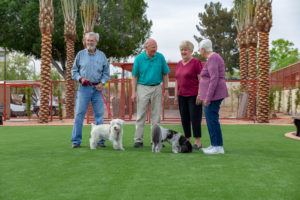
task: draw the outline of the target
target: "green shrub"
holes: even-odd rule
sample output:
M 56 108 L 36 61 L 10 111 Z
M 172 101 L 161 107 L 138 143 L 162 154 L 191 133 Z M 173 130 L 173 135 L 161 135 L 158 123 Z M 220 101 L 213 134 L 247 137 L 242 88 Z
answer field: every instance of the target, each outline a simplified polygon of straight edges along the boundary
M 292 92 L 291 87 L 289 90 L 287 104 L 287 114 L 289 114 L 291 110 L 291 104 L 292 96 Z
M 32 88 L 30 87 L 26 87 L 25 91 L 26 99 L 26 113 L 29 118 L 32 116 L 31 107 L 32 103 L 31 96 L 32 92 Z

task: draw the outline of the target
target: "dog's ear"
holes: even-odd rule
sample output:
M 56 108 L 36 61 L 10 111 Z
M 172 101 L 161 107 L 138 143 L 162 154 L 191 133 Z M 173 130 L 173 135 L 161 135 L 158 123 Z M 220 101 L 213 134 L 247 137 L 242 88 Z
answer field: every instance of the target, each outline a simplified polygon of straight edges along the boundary
M 119 118 L 119 123 L 122 125 L 124 125 L 125 121 L 120 119 Z
M 114 120 L 111 120 L 110 123 L 110 125 L 113 125 L 114 124 Z
M 169 130 L 167 135 L 166 139 L 170 139 L 174 137 L 172 136 L 177 133 L 173 132 L 175 131 Z
M 186 138 L 185 137 L 181 135 L 179 139 L 179 144 L 182 145 L 186 142 L 187 142 Z
M 188 148 L 188 152 L 187 150 L 188 154 L 190 152 L 192 152 L 192 143 L 191 145 L 190 141 L 187 141 L 186 145 Z
M 191 143 L 187 140 L 185 140 L 183 144 L 182 146 L 181 144 L 181 153 L 191 153 L 192 151 L 192 147 Z

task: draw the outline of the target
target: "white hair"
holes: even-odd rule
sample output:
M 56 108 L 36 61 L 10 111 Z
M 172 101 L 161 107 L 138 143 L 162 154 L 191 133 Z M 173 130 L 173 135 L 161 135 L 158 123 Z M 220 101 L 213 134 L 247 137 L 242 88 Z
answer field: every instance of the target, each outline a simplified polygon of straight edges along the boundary
M 179 49 L 186 48 L 192 51 L 194 50 L 194 45 L 189 41 L 186 40 L 184 41 L 180 44 Z
M 211 40 L 207 39 L 203 39 L 199 44 L 199 50 L 203 49 L 202 48 L 209 52 L 210 52 L 214 51 L 212 49 L 212 44 Z
M 95 36 L 97 43 L 99 40 L 99 34 L 94 32 L 89 32 L 85 34 L 85 40 L 87 40 L 88 36 Z

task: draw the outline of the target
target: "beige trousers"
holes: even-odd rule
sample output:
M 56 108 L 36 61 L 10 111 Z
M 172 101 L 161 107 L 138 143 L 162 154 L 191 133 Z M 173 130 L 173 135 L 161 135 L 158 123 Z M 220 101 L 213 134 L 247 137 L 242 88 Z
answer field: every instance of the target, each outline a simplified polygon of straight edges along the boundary
M 162 109 L 162 89 L 161 85 L 153 86 L 147 86 L 138 84 L 137 87 L 137 112 L 136 127 L 136 131 L 135 136 L 134 138 L 135 142 L 143 142 L 144 130 L 145 121 L 147 116 L 147 111 L 149 103 L 150 103 L 151 120 L 151 128 L 156 124 L 160 124 Z

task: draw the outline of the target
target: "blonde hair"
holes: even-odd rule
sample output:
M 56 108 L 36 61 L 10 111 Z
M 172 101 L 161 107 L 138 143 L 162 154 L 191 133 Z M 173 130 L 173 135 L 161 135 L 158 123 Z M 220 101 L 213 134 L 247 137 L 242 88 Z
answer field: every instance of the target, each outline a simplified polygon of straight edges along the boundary
M 192 51 L 194 50 L 194 46 L 190 41 L 186 40 L 184 41 L 182 41 L 179 47 L 179 49 L 187 48 L 188 49 Z

